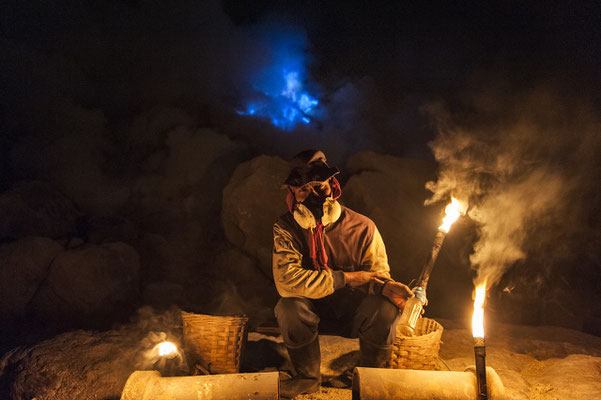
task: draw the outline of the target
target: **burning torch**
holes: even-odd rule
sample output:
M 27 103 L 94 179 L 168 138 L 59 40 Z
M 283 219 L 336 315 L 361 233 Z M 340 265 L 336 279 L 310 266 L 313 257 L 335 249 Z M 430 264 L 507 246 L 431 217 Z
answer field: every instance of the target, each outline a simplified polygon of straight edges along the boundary
M 487 281 L 477 284 L 475 291 L 474 310 L 472 321 L 472 330 L 475 342 L 474 350 L 475 354 L 475 366 L 468 366 L 463 372 L 455 371 L 437 371 L 385 368 L 372 368 L 356 367 L 353 372 L 352 399 L 369 400 L 383 399 L 412 400 L 429 400 L 433 399 L 448 400 L 471 399 L 486 400 L 504 400 L 509 398 L 506 394 L 502 381 L 494 369 L 485 365 L 485 352 L 483 318 Z
M 430 255 L 423 268 L 417 283 L 417 287 L 413 289 L 415 296 L 407 300 L 400 319 L 398 327 L 398 332 L 403 335 L 408 336 L 413 336 L 415 331 L 416 324 L 425 304 L 426 292 L 426 288 L 435 262 L 445 237 L 449 231 L 451 226 L 461 214 L 465 212 L 466 207 L 453 197 L 452 200 L 446 207 L 442 225 L 438 229 Z
M 472 320 L 472 331 L 475 342 L 474 350 L 475 356 L 475 362 L 477 385 L 478 400 L 486 400 L 488 397 L 486 377 L 486 364 L 485 359 L 486 355 L 484 337 L 483 319 L 484 309 L 484 305 L 486 294 L 486 280 L 483 284 L 477 285 L 475 291 L 474 310 Z

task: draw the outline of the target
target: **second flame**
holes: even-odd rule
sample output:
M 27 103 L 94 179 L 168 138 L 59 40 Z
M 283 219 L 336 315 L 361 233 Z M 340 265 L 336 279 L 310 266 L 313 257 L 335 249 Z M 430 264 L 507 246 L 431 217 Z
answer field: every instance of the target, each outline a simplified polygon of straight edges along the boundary
M 472 320 L 472 329 L 473 337 L 478 338 L 484 338 L 483 318 L 484 310 L 484 304 L 486 296 L 486 281 L 477 286 L 475 290 L 474 310 Z

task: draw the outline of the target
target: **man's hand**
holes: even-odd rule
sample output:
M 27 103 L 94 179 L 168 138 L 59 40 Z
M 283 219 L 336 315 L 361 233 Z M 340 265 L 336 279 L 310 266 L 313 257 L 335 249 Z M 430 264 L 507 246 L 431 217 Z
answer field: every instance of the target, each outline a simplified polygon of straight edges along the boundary
M 374 272 L 360 271 L 353 272 L 344 272 L 345 281 L 348 286 L 355 288 L 364 285 L 368 283 L 373 279 L 378 278 L 386 279 L 388 277 L 381 273 Z
M 401 283 L 393 281 L 388 281 L 385 285 L 382 290 L 382 295 L 386 297 L 394 304 L 400 309 L 402 309 L 405 307 L 406 301 L 414 295 L 408 286 Z

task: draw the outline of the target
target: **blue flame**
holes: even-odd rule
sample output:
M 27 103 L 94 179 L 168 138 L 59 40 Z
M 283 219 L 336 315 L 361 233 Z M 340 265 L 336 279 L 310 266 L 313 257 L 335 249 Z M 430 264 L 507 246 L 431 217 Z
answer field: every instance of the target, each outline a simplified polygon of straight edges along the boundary
M 271 44 L 272 56 L 272 62 L 252 79 L 252 86 L 257 92 L 257 96 L 247 102 L 244 110 L 237 111 L 239 115 L 255 116 L 266 118 L 275 126 L 285 130 L 292 130 L 298 123 L 309 124 L 316 115 L 320 101 L 303 88 L 306 80 L 306 57 L 303 52 L 304 40 L 297 37 L 291 37 L 281 36 Z

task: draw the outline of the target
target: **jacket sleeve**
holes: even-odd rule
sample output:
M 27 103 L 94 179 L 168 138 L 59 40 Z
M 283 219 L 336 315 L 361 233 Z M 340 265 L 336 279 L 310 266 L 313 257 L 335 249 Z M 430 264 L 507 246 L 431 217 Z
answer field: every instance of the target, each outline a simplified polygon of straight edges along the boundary
M 365 270 L 372 272 L 377 272 L 385 276 L 386 278 L 380 280 L 384 282 L 392 280 L 385 247 L 383 240 L 376 226 L 374 228 L 374 232 L 372 240 L 368 244 L 364 252 L 361 263 Z M 369 284 L 368 293 L 380 295 L 383 287 L 383 284 L 373 281 Z
M 330 295 L 336 290 L 345 286 L 344 271 L 316 270 L 310 270 L 302 267 L 302 255 L 295 245 L 290 233 L 277 224 L 274 225 L 273 272 L 275 284 L 279 294 L 283 297 L 303 297 L 315 299 L 324 297 Z

